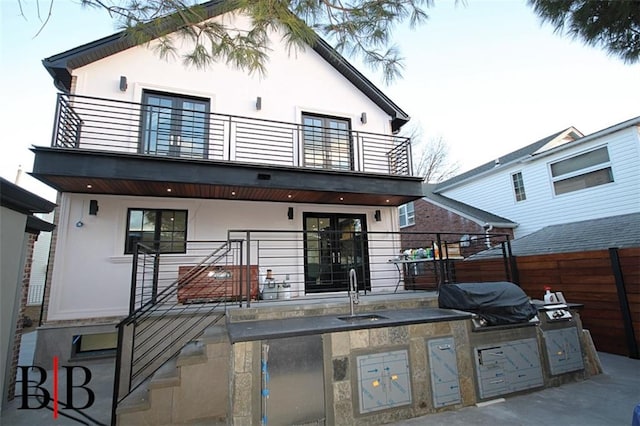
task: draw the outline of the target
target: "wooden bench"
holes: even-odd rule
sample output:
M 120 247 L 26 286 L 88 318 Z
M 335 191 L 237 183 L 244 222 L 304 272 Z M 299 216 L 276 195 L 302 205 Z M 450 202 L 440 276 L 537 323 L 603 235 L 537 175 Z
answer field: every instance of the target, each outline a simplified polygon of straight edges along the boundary
M 217 301 L 238 300 L 247 300 L 246 281 L 246 266 L 231 265 L 227 266 L 214 266 L 200 267 L 194 270 L 194 266 L 179 266 L 178 273 L 179 284 L 177 297 L 179 303 L 201 303 Z M 258 265 L 250 265 L 251 285 L 251 299 L 257 299 L 259 291 L 258 280 Z

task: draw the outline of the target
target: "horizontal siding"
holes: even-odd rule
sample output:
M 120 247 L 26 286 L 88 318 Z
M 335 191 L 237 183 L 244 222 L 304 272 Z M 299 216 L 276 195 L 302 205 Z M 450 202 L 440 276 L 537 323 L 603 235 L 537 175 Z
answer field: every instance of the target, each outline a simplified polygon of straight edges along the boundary
M 636 212 L 640 211 L 640 172 L 638 166 L 640 159 L 640 139 L 638 135 L 638 129 L 634 127 L 626 129 L 549 157 L 527 163 L 518 164 L 502 169 L 497 173 L 482 177 L 462 186 L 446 191 L 444 195 L 509 219 L 519 224 L 515 232 L 516 239 L 549 225 L 578 221 Z M 607 145 L 612 165 L 615 182 L 609 184 L 555 196 L 553 191 L 548 164 L 583 151 L 603 144 Z M 522 172 L 527 198 L 524 202 L 515 202 L 511 183 L 511 173 Z
M 544 286 L 550 286 L 553 291 L 562 291 L 567 302 L 585 304 L 580 313 L 584 328 L 589 330 L 597 350 L 629 356 L 621 308 L 608 250 L 599 251 L 516 257 L 520 285 L 527 295 L 533 299 L 543 299 Z M 631 314 L 636 342 L 640 343 L 640 248 L 619 249 L 619 256 L 628 303 Z M 474 271 L 480 271 L 485 281 L 502 281 L 504 276 L 501 260 L 490 259 L 484 260 L 459 262 L 456 266 L 456 275 L 460 283 L 468 277 L 474 277 Z

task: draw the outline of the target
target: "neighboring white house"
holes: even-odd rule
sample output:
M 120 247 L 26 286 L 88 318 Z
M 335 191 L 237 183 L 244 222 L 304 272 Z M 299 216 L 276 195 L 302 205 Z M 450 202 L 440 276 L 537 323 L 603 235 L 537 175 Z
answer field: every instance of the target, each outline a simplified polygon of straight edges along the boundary
M 515 223 L 514 236 L 520 238 L 547 226 L 640 212 L 640 116 L 585 136 L 572 127 L 438 184 L 433 193 L 510 220 Z
M 113 330 L 113 325 L 129 313 L 133 250 L 136 242 L 159 239 L 176 253 L 185 253 L 185 240 L 225 240 L 230 229 L 261 229 L 320 232 L 319 227 L 339 232 L 347 224 L 351 230 L 385 231 L 398 230 L 397 206 L 421 197 L 421 178 L 412 175 L 409 140 L 394 135 L 410 118 L 322 39 L 304 51 L 289 54 L 280 34 L 273 34 L 266 77 L 253 76 L 219 63 L 204 71 L 183 66 L 181 58 L 166 60 L 159 57 L 151 46 L 137 45 L 119 33 L 45 59 L 44 64 L 60 91 L 52 146 L 35 146 L 34 176 L 60 192 L 45 301 L 44 328 L 37 339 L 70 347 L 69 330 L 84 324 L 87 334 Z M 346 269 L 355 260 L 347 256 L 321 257 L 302 244 L 296 265 L 290 265 L 292 296 L 323 292 L 343 292 L 347 290 Z M 247 20 L 232 13 L 216 16 L 214 3 L 207 5 L 216 20 L 224 19 L 226 24 L 244 26 Z M 316 272 L 327 261 L 342 278 L 323 282 Z M 395 268 L 388 264 L 375 266 L 390 271 L 389 279 L 395 283 Z M 391 254 L 399 247 L 389 247 Z

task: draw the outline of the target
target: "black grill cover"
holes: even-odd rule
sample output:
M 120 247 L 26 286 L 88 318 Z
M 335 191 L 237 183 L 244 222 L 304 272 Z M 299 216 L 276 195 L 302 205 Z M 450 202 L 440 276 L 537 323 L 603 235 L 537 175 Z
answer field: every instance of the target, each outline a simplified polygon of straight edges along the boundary
M 531 304 L 529 299 L 521 288 L 511 282 L 484 282 L 482 283 L 470 283 L 448 284 L 442 285 L 439 290 L 438 302 L 440 308 L 456 309 L 474 313 L 485 319 L 489 325 L 509 324 L 527 322 L 537 314 L 537 309 Z

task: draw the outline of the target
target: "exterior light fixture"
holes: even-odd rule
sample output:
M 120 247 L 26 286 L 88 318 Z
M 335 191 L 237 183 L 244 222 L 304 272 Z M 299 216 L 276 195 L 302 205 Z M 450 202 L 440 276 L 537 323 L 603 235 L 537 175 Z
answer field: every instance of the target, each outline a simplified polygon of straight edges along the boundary
M 366 112 L 362 112 L 361 115 L 360 120 L 362 124 L 366 124 L 367 122 L 367 114 Z
M 90 200 L 89 207 L 89 214 L 92 215 L 97 215 L 99 208 L 97 200 Z
M 381 220 L 381 211 L 379 210 L 375 210 L 374 215 L 375 220 L 378 222 L 382 221 Z
M 293 220 L 294 215 L 294 211 L 293 207 L 289 207 L 287 212 L 287 216 L 289 220 Z
M 261 97 L 257 97 L 256 100 L 256 105 L 255 103 L 256 110 L 261 110 L 262 104 L 262 99 Z
M 125 76 L 120 76 L 119 87 L 120 91 L 125 92 L 127 92 L 126 91 L 128 87 L 127 77 Z

